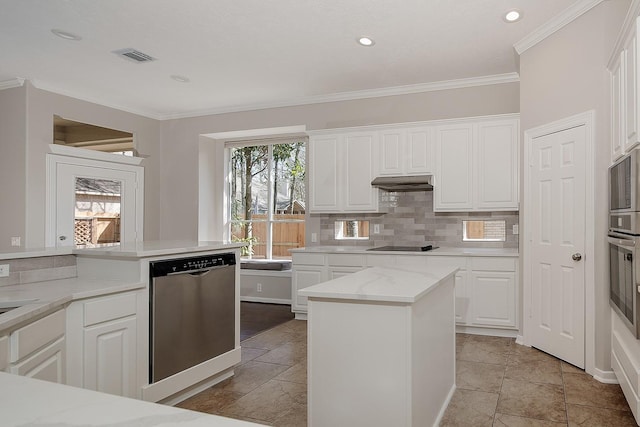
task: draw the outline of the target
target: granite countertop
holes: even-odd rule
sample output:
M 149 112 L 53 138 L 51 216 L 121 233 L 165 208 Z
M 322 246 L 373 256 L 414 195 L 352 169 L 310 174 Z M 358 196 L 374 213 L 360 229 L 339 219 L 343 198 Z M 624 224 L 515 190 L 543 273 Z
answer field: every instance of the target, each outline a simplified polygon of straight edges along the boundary
M 65 305 L 70 301 L 144 288 L 147 284 L 140 282 L 136 282 L 116 280 L 70 278 L 64 279 L 0 287 L 0 304 L 7 307 L 13 306 L 15 302 L 25 303 L 19 307 L 0 315 L 0 331 L 9 329 L 19 324 L 34 318 L 43 313 L 49 312 Z
M 253 423 L 127 398 L 97 392 L 0 372 L 0 404 L 1 424 L 6 427 L 29 426 L 115 426 L 148 426 L 227 427 L 258 426 Z
M 400 269 L 392 268 L 373 267 L 345 276 L 298 290 L 298 295 L 314 298 L 340 299 L 366 301 L 406 303 L 414 303 L 444 280 L 456 274 L 457 268 L 447 267 L 426 268 L 410 267 Z
M 497 257 L 519 257 L 518 249 L 514 248 L 484 248 L 462 247 L 442 247 L 429 251 L 422 252 L 406 251 L 367 251 L 372 247 L 352 246 L 310 246 L 310 247 L 291 249 L 290 252 L 295 253 L 347 253 L 376 255 L 374 254 L 397 255 L 426 256 L 474 256 Z
M 18 247 L 14 248 L 3 248 L 0 252 L 0 260 L 17 259 L 40 257 L 50 256 L 69 255 L 73 254 L 73 247 L 45 248 L 23 248 Z

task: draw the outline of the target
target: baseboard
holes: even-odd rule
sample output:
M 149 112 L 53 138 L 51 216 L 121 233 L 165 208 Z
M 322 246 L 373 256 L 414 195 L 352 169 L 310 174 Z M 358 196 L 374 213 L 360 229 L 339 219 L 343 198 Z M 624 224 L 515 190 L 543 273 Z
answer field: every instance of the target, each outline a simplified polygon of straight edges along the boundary
M 307 313 L 295 313 L 295 320 L 307 320 Z
M 252 302 L 269 303 L 274 304 L 291 305 L 292 301 L 287 299 L 268 298 L 260 297 L 241 296 L 239 300 L 246 302 Z
M 593 378 L 602 383 L 611 384 L 620 384 L 613 370 L 605 371 L 601 370 L 597 368 L 594 368 L 594 373 Z
M 523 336 L 518 334 L 516 337 L 516 344 L 523 345 L 525 345 Z
M 514 330 L 495 328 L 473 327 L 469 326 L 457 325 L 456 328 L 456 333 L 463 333 L 475 335 L 481 335 L 503 337 L 516 338 L 518 330 Z
M 439 426 L 442 420 L 453 396 L 456 390 L 456 386 L 454 383 L 444 403 L 439 412 L 434 424 L 433 425 L 434 427 Z

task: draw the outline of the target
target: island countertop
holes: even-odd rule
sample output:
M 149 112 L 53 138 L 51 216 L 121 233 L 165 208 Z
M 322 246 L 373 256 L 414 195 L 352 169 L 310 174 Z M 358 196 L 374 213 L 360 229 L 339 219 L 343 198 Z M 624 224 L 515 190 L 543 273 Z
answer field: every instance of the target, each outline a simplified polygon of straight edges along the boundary
M 165 255 L 188 254 L 207 251 L 228 250 L 233 250 L 245 246 L 245 243 L 217 241 L 165 240 L 160 240 L 158 241 L 147 241 L 124 244 L 99 246 L 88 248 L 78 248 L 73 250 L 73 253 L 79 256 L 88 256 L 104 258 L 140 258 L 160 256 Z
M 519 253 L 517 248 L 490 248 L 468 247 L 441 247 L 428 251 L 369 251 L 373 247 L 359 246 L 310 246 L 302 248 L 290 249 L 291 253 L 336 253 L 340 254 L 345 253 L 374 255 L 378 254 L 383 255 L 398 255 L 421 256 L 462 256 L 485 257 L 518 257 Z
M 373 267 L 302 289 L 298 291 L 298 295 L 315 298 L 385 302 L 406 303 L 414 303 L 444 280 L 455 275 L 458 269 L 450 267 L 421 268 L 417 267 L 396 268 L 382 267 Z
M 258 424 L 137 400 L 97 392 L 0 372 L 0 412 L 3 426 L 46 426 L 78 426 L 82 425 L 91 426 L 147 426 L 228 427 L 257 426 Z

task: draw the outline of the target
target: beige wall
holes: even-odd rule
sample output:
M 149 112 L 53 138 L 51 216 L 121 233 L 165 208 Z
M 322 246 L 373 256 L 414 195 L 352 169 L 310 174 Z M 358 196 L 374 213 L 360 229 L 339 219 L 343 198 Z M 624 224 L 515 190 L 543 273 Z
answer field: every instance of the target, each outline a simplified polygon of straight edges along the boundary
M 164 239 L 198 238 L 198 181 L 199 135 L 220 132 L 302 125 L 311 130 L 378 124 L 407 122 L 519 112 L 519 83 L 504 84 L 359 100 L 269 109 L 166 121 L 162 123 L 162 170 L 167 172 L 162 174 L 160 184 L 162 191 L 160 226 L 160 237 Z M 312 217 L 307 224 L 307 235 L 313 230 L 319 233 L 319 221 Z M 221 199 L 222 195 L 218 193 L 211 196 Z M 216 237 L 220 233 L 211 233 Z
M 521 129 L 525 131 L 534 127 L 594 109 L 596 119 L 595 128 L 595 180 L 595 252 L 592 259 L 596 262 L 595 270 L 596 302 L 595 324 L 596 368 L 610 372 L 610 323 L 608 299 L 608 249 L 605 242 L 607 229 L 607 172 L 610 156 L 610 120 L 607 63 L 630 3 L 630 0 L 617 0 L 604 2 L 556 33 L 522 54 L 520 58 L 520 97 Z M 521 201 L 525 200 L 526 189 L 521 190 Z M 521 219 L 526 213 L 526 206 L 522 206 Z
M 26 157 L 26 87 L 20 87 L 0 91 L 0 203 L 1 209 L 0 220 L 0 250 L 8 249 L 10 245 L 10 238 L 14 236 L 21 236 L 24 240 L 25 232 L 26 177 L 25 173 Z
M 53 116 L 57 115 L 73 120 L 134 133 L 135 146 L 142 154 L 150 156 L 145 160 L 145 179 L 155 191 L 145 191 L 145 239 L 155 239 L 159 238 L 158 211 L 160 196 L 157 185 L 160 165 L 159 132 L 160 127 L 158 121 L 107 107 L 40 90 L 27 83 L 22 88 L 0 91 L 0 142 L 2 146 L 1 166 L 3 178 L 6 173 L 9 177 L 0 184 L 12 202 L 10 206 L 3 201 L 3 219 L 0 223 L 0 248 L 9 249 L 3 246 L 9 236 L 21 236 L 25 247 L 43 247 L 45 242 L 46 153 L 53 140 Z M 4 120 L 12 118 L 11 125 L 5 128 Z M 4 221 L 7 210 L 11 213 L 8 221 Z

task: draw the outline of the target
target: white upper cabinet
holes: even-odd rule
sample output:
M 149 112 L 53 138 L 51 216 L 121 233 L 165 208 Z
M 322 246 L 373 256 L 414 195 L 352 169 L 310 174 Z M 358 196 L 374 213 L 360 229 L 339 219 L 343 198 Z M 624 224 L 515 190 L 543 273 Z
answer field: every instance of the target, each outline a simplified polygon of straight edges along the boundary
M 519 119 L 500 119 L 439 126 L 436 130 L 436 179 L 434 185 L 434 211 L 513 211 L 518 210 Z
M 460 123 L 452 125 L 439 126 L 436 130 L 436 179 L 434 185 L 434 211 L 470 211 L 473 207 L 472 187 L 473 181 L 473 124 Z
M 632 148 L 639 142 L 638 127 L 638 103 L 637 52 L 637 38 L 634 31 L 627 39 L 623 52 L 624 58 L 622 64 L 623 68 L 623 72 L 624 108 L 625 110 L 624 135 L 623 141 L 625 153 Z
M 480 123 L 477 126 L 477 141 L 474 156 L 476 167 L 477 200 L 476 207 L 482 210 L 494 210 L 501 209 L 514 210 L 518 209 L 518 156 L 519 148 L 517 143 L 519 129 L 518 122 L 514 120 L 497 121 Z
M 379 162 L 378 175 L 383 176 L 416 175 L 433 174 L 433 151 L 434 143 L 433 138 L 434 128 L 427 126 L 384 130 L 379 132 Z
M 625 53 L 621 53 L 619 58 L 611 71 L 611 118 L 612 122 L 611 149 L 611 158 L 612 162 L 621 157 L 624 153 L 624 148 L 623 137 L 626 133 L 624 130 L 624 121 L 622 118 L 624 94 L 622 84 L 623 69 L 622 65 Z
M 375 166 L 377 162 L 375 132 L 363 132 L 339 134 L 311 136 L 309 143 L 309 183 L 310 213 L 319 213 L 377 212 L 378 207 L 378 190 L 369 184 L 375 176 Z

